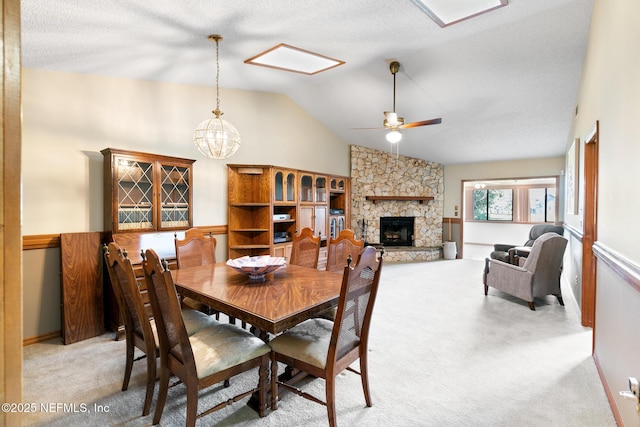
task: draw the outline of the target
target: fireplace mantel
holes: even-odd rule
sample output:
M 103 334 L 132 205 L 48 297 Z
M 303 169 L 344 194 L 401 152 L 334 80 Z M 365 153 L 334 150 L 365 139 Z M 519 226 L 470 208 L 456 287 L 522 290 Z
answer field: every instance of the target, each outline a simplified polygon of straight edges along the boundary
M 366 196 L 366 200 L 371 200 L 374 204 L 378 201 L 385 201 L 383 200 L 392 201 L 418 201 L 421 205 L 425 202 L 434 200 L 434 196 Z

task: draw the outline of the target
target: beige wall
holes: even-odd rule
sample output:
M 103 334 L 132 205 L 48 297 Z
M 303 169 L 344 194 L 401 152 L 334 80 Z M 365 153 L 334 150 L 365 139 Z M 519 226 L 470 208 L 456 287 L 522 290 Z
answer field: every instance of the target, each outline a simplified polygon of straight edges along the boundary
M 237 127 L 242 136 L 242 145 L 236 155 L 225 161 L 210 160 L 199 154 L 192 141 L 193 130 L 203 120 L 212 116 L 211 111 L 215 106 L 215 88 L 28 69 L 23 69 L 23 231 L 24 235 L 102 230 L 102 148 L 111 147 L 196 159 L 194 166 L 194 225 L 226 225 L 226 163 L 248 163 L 273 164 L 342 175 L 349 175 L 349 146 L 284 95 L 221 89 L 221 107 L 225 118 Z
M 61 322 L 60 305 L 61 301 L 60 282 L 60 248 L 40 249 L 24 251 L 23 258 L 24 263 L 23 282 L 23 310 L 25 314 L 23 318 L 23 330 L 24 338 L 30 338 L 61 330 Z
M 640 40 L 640 2 L 626 0 L 595 0 L 588 46 L 577 103 L 579 113 L 570 132 L 567 147 L 575 137 L 582 140 L 599 120 L 599 168 L 598 181 L 597 244 L 617 253 L 616 259 L 626 259 L 637 273 L 640 262 L 640 232 L 635 224 L 640 205 L 638 194 L 638 161 L 640 154 L 640 58 L 637 51 Z M 633 401 L 621 399 L 617 391 L 628 389 L 627 380 L 629 376 L 640 377 L 640 335 L 637 330 L 640 323 L 640 291 L 624 280 L 602 261 L 598 261 L 597 268 L 595 338 L 594 352 L 604 378 L 604 382 L 614 400 L 614 412 L 618 411 L 625 426 L 640 426 L 640 416 Z M 581 211 L 578 215 L 567 215 L 565 221 L 581 231 Z
M 628 197 L 637 193 L 638 160 L 640 156 L 640 60 L 637 50 L 640 39 L 640 3 L 636 1 L 616 0 L 596 0 L 593 13 L 589 42 L 578 101 L 579 114 L 572 127 L 568 144 L 575 138 L 583 140 L 598 119 L 600 125 L 599 174 L 598 238 L 636 263 L 640 262 L 640 253 L 637 233 L 621 232 L 621 227 L 629 227 L 629 216 L 640 211 L 640 197 Z M 580 216 L 567 216 L 567 222 L 581 229 Z

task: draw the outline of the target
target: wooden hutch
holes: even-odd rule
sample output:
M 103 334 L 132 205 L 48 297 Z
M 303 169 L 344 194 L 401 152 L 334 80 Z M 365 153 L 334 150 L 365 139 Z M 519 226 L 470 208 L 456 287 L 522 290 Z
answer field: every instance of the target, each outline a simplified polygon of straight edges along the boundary
M 327 237 L 336 237 L 350 222 L 350 178 L 345 177 L 267 165 L 233 165 L 228 165 L 228 250 L 230 259 L 245 256 L 268 255 L 290 257 L 292 237 L 303 228 L 308 227 L 314 230 L 314 234 L 321 236 L 323 243 L 318 268 L 323 269 L 326 263 L 326 249 Z
M 142 277 L 140 249 L 152 248 L 163 258 L 168 260 L 170 268 L 176 269 L 175 258 L 174 234 L 192 227 L 193 183 L 193 164 L 196 160 L 110 148 L 102 149 L 104 174 L 104 217 L 105 241 L 114 241 L 122 248 L 127 250 L 138 277 Z M 105 321 L 108 328 L 115 331 L 122 331 L 122 325 L 117 304 L 109 282 L 109 278 L 105 274 Z

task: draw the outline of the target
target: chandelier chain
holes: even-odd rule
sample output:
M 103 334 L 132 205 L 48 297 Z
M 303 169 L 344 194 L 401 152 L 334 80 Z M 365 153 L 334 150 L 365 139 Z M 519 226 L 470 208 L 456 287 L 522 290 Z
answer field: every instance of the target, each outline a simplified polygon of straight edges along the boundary
M 220 111 L 220 107 L 219 86 L 219 76 L 220 72 L 219 61 L 219 43 L 220 37 L 216 37 L 215 39 L 216 45 L 216 111 L 220 113 L 218 114 L 222 114 Z

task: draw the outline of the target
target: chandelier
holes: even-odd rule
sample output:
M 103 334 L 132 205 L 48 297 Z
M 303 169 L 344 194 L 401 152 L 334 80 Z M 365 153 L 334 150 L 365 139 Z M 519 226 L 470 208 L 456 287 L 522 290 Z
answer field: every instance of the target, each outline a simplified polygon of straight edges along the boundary
M 223 38 L 219 35 L 215 34 L 208 37 L 210 41 L 215 41 L 216 45 L 216 109 L 212 111 L 215 117 L 202 121 L 194 132 L 194 142 L 199 151 L 206 157 L 214 159 L 226 159 L 232 156 L 236 152 L 240 145 L 241 141 L 240 135 L 236 128 L 230 123 L 220 117 L 223 113 L 220 109 L 219 82 L 219 43 Z

